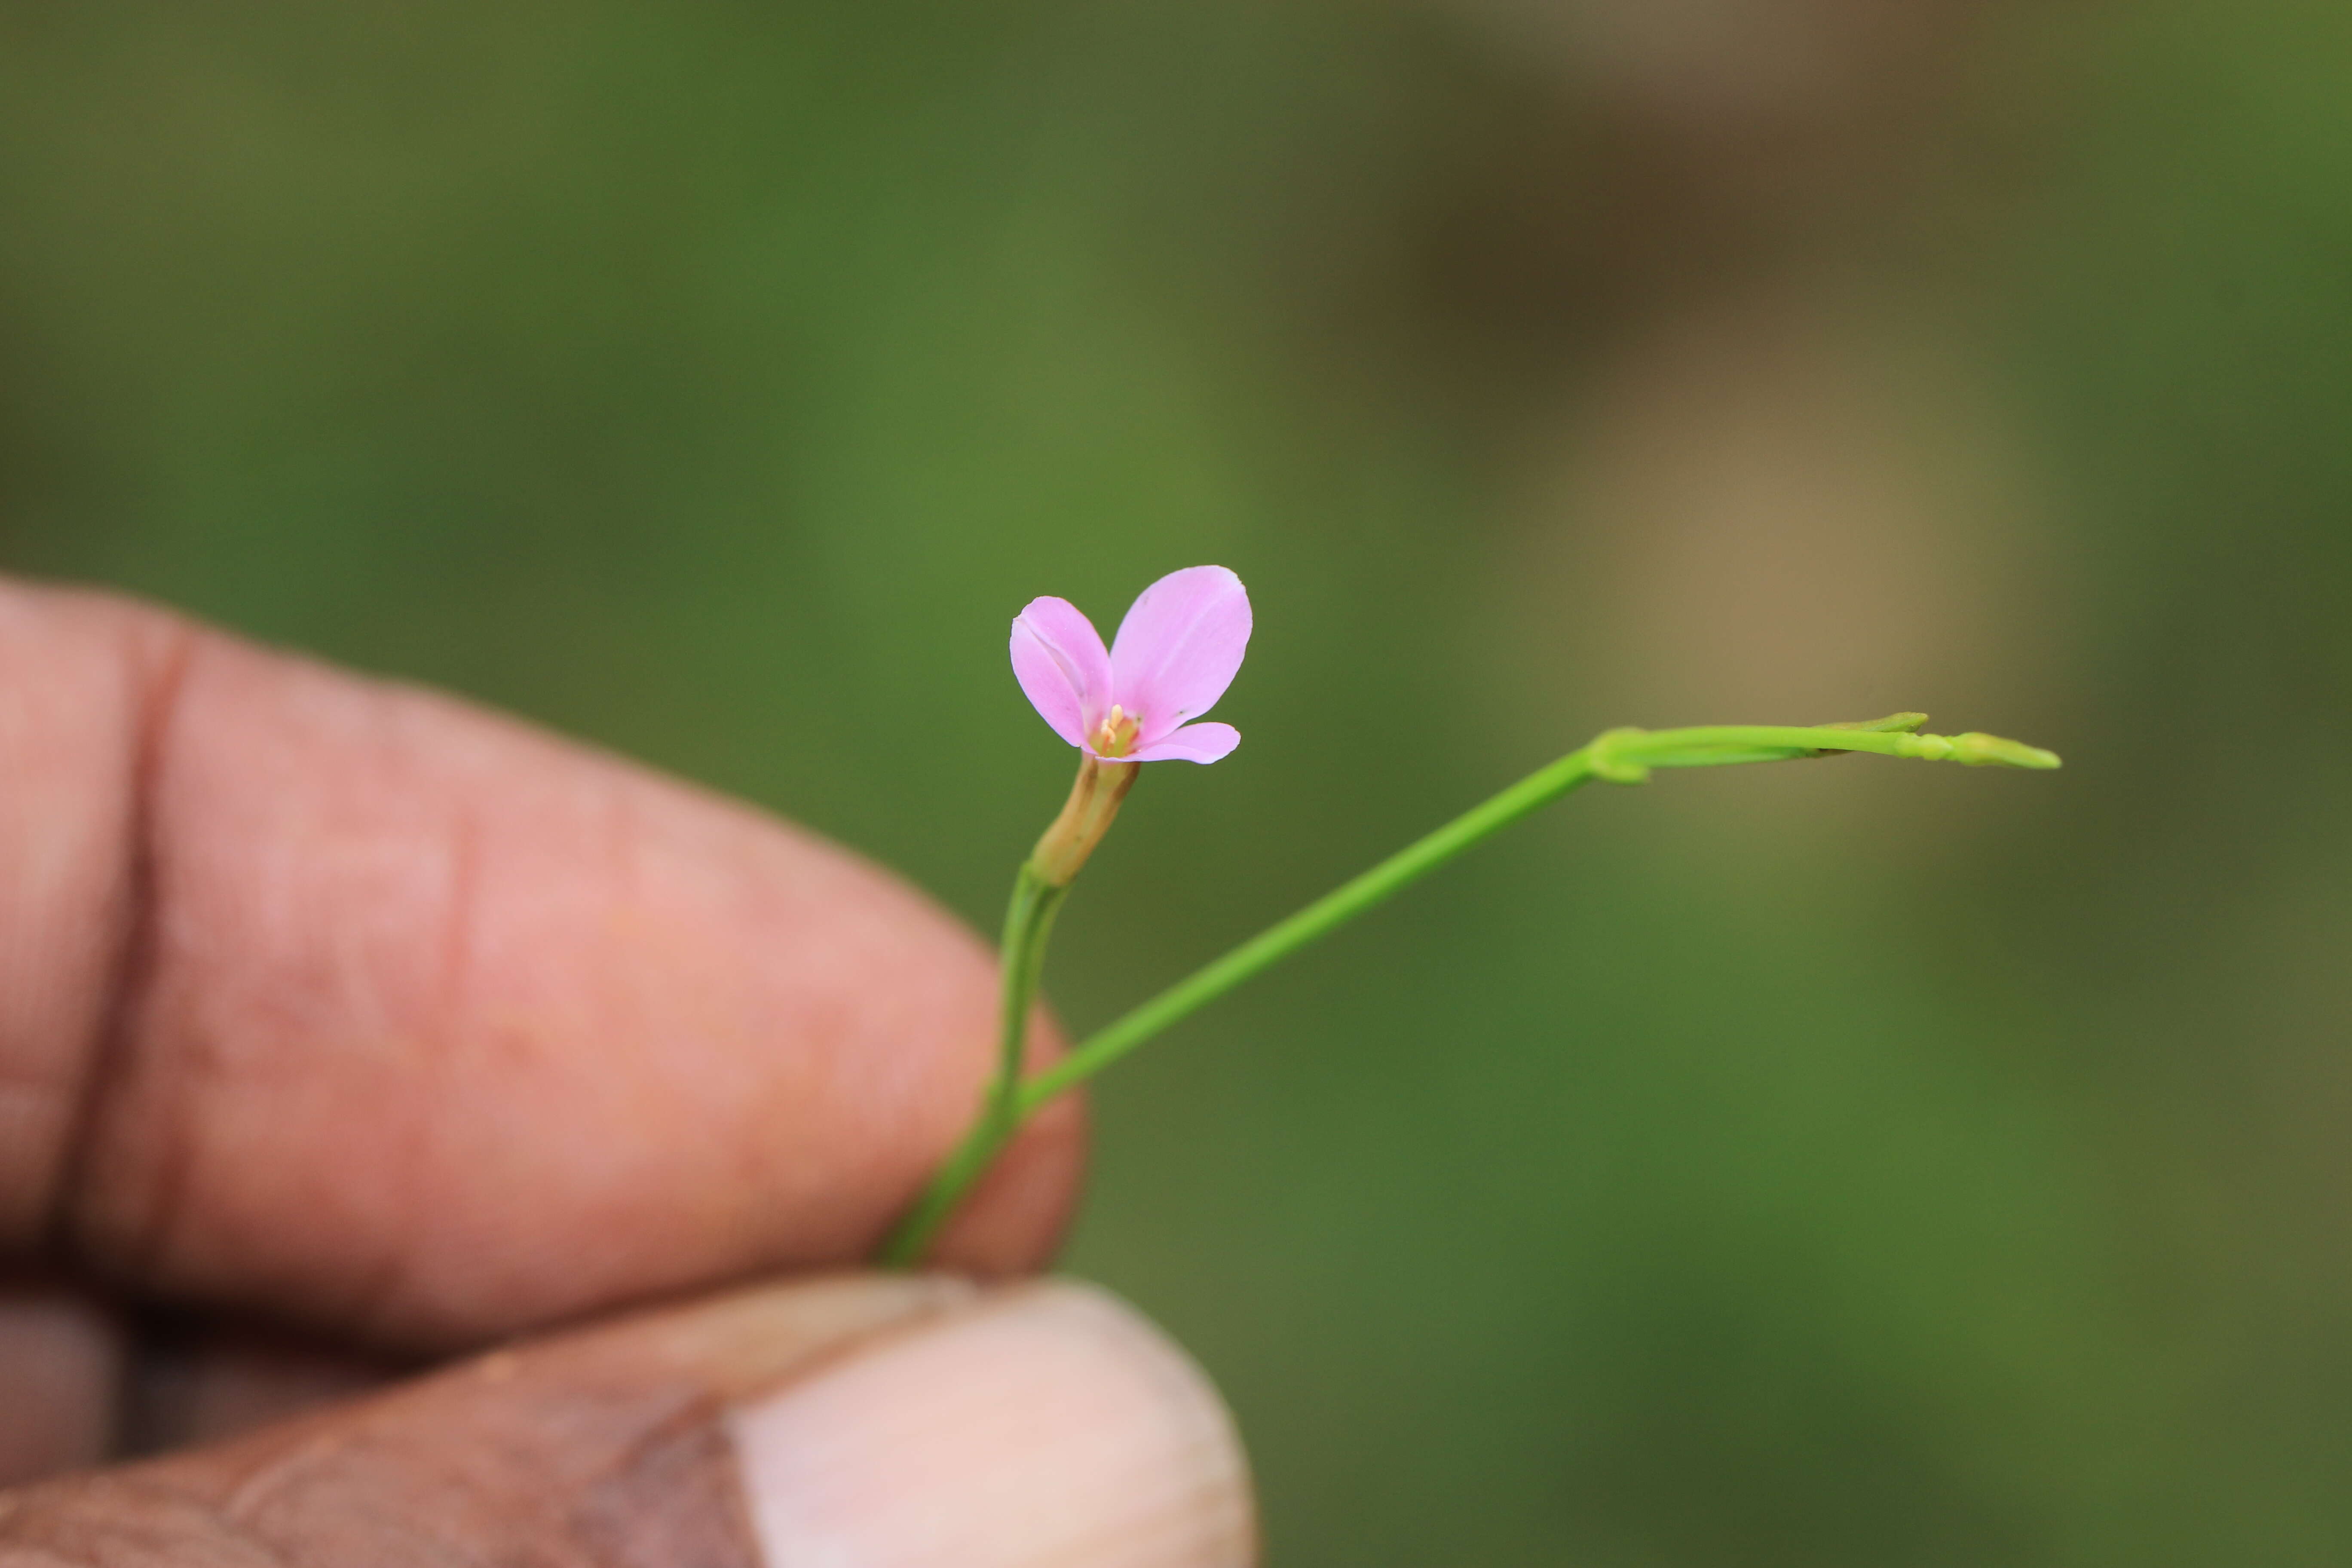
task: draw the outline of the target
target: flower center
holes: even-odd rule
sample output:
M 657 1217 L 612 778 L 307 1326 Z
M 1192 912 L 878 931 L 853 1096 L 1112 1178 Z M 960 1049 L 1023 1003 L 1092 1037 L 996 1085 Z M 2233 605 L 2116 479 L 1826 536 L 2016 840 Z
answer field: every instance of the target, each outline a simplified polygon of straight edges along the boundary
M 1098 756 L 1107 759 L 1124 757 L 1133 747 L 1139 730 L 1139 715 L 1129 714 L 1121 705 L 1114 703 L 1092 737 L 1092 748 Z

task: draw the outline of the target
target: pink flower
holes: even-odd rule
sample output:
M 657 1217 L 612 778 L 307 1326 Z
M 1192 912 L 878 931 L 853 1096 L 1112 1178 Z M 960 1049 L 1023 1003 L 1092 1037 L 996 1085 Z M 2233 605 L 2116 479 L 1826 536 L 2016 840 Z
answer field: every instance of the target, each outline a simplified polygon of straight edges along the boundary
M 1237 575 L 1223 567 L 1206 565 L 1178 570 L 1146 588 L 1129 609 L 1108 652 L 1090 621 L 1066 600 L 1046 596 L 1033 600 L 1013 623 L 1010 658 L 1024 694 L 1056 734 L 1099 762 L 1134 762 L 1178 759 L 1207 763 L 1227 755 L 1239 742 L 1238 731 L 1223 722 L 1190 722 L 1223 695 L 1242 662 L 1253 624 L 1247 595 Z

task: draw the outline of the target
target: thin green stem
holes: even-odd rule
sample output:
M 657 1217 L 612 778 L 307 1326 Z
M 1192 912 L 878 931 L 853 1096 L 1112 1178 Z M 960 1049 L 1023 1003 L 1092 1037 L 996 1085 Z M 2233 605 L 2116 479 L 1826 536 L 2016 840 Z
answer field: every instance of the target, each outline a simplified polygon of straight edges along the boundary
M 1715 726 L 1657 731 L 1613 730 L 1520 781 L 1204 966 L 1084 1040 L 1066 1057 L 1024 1083 L 1018 1080 L 1018 1036 L 1007 1059 L 1010 1075 L 1001 1080 L 970 1134 L 941 1168 L 881 1255 L 884 1262 L 907 1267 L 919 1260 L 933 1235 L 1031 1113 L 1055 1096 L 1099 1072 L 1157 1034 L 1332 930 L 1379 904 L 1476 844 L 1593 778 L 1627 784 L 1644 782 L 1652 769 L 1783 761 L 1858 751 L 1902 758 L 2040 769 L 2058 767 L 2055 754 L 1978 732 L 1949 737 L 1915 733 L 1926 716 L 1906 712 L 1866 723 L 1821 726 Z M 1016 975 L 1021 984 L 1018 1018 L 1024 1019 L 1041 966 L 1051 905 L 1033 927 L 1008 919 L 1005 954 L 1008 1020 Z M 1017 884 L 1013 912 L 1024 908 Z
M 1264 970 L 1387 899 L 1474 846 L 1594 777 L 1588 749 L 1572 752 L 1437 829 L 1234 949 L 1102 1028 L 1023 1087 L 1020 1099 L 1024 1114 L 1095 1074 L 1147 1039 Z
M 1046 883 L 1026 861 L 1016 875 L 1002 936 L 998 1061 L 971 1128 L 934 1176 L 916 1204 L 895 1226 L 876 1257 L 886 1267 L 908 1268 L 917 1264 L 971 1185 L 982 1176 L 1027 1117 L 1021 1092 L 1028 1017 L 1041 977 L 1053 921 L 1069 886 Z

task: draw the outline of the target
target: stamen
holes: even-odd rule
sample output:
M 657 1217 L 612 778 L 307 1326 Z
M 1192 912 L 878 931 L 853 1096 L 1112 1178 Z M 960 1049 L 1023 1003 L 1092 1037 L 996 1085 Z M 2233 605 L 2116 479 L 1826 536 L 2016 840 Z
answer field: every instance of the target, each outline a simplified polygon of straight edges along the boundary
M 1122 758 L 1131 749 L 1139 731 L 1139 715 L 1129 715 L 1120 704 L 1114 703 L 1096 731 L 1093 750 L 1106 760 Z

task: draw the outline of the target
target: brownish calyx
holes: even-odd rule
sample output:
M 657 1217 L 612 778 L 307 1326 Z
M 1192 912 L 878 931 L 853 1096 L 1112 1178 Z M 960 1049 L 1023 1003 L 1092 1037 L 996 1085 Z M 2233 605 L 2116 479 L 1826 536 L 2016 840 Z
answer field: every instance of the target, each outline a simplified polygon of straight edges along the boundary
M 1030 869 L 1047 886 L 1062 888 L 1073 880 L 1112 823 L 1140 767 L 1140 763 L 1104 762 L 1092 755 L 1082 755 L 1079 771 L 1065 806 L 1036 844 L 1029 861 Z

